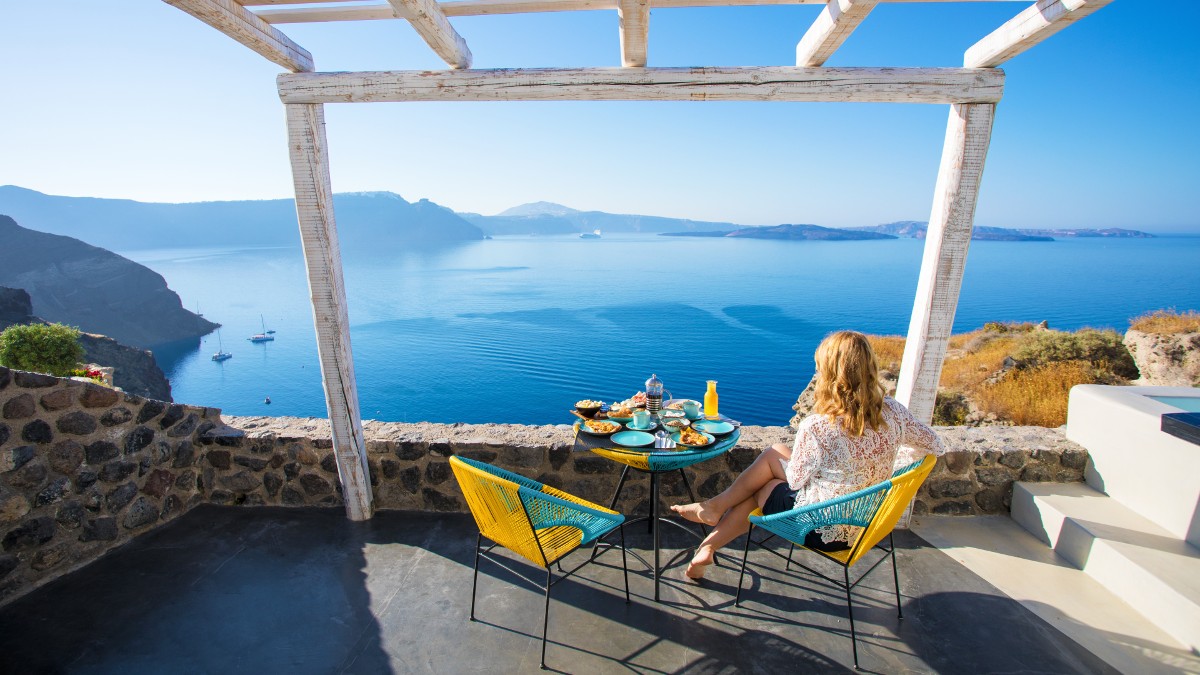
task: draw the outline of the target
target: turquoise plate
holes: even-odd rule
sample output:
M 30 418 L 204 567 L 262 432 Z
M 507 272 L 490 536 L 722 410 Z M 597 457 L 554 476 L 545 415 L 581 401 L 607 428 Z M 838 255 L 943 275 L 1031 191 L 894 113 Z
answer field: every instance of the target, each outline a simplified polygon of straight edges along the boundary
M 732 432 L 734 428 L 733 425 L 723 421 L 713 420 L 703 420 L 695 422 L 692 427 L 700 431 L 715 435 L 723 435 Z
M 715 438 L 710 434 L 702 432 L 707 440 L 707 442 L 702 445 L 689 445 L 680 442 L 680 432 L 675 432 L 670 435 L 671 439 L 675 441 L 678 446 L 685 447 L 699 448 L 706 447 L 715 442 Z
M 612 441 L 620 445 L 628 447 L 643 447 L 652 445 L 654 442 L 654 435 L 641 431 L 623 431 L 614 434 L 611 438 Z
M 627 417 L 614 416 L 608 415 L 607 419 L 624 424 L 626 424 L 634 419 L 631 416 Z

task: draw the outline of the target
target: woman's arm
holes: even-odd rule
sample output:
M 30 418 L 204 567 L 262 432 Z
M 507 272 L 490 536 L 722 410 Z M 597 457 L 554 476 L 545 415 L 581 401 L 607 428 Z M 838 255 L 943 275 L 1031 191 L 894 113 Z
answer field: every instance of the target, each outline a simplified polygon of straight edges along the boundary
M 936 432 L 929 426 L 919 420 L 904 406 L 896 402 L 895 408 L 900 420 L 902 433 L 901 444 L 912 449 L 916 452 L 909 453 L 914 461 L 925 455 L 932 454 L 936 456 L 944 455 L 947 451 L 947 447 Z
M 812 429 L 814 421 L 805 420 L 799 427 L 789 461 L 785 470 L 790 488 L 794 490 L 801 489 L 812 477 L 818 470 L 823 454 Z

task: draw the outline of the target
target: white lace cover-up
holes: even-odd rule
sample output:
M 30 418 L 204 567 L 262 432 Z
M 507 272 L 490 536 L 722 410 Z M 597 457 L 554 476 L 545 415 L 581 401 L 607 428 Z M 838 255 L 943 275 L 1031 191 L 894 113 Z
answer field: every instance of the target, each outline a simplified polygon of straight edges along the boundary
M 883 410 L 884 426 L 878 431 L 867 429 L 861 437 L 853 437 L 846 433 L 837 421 L 820 414 L 809 415 L 800 424 L 786 472 L 789 486 L 797 491 L 796 508 L 836 498 L 874 485 L 890 478 L 900 447 L 906 446 L 901 458 L 906 465 L 928 454 L 944 455 L 946 447 L 933 429 L 918 420 L 901 404 L 891 398 L 885 398 Z M 833 526 L 818 530 L 825 543 L 841 540 L 851 542 L 860 528 L 849 526 Z

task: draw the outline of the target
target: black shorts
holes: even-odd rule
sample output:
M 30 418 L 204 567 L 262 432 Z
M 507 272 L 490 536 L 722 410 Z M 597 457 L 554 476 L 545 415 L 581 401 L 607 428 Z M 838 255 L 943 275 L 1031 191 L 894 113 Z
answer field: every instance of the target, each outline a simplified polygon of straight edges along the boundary
M 786 482 L 781 482 L 774 488 L 761 509 L 764 515 L 772 515 L 794 509 L 798 491 L 792 490 Z M 813 531 L 808 533 L 803 544 L 807 548 L 828 552 L 842 551 L 849 548 L 845 541 L 824 542 L 819 531 Z

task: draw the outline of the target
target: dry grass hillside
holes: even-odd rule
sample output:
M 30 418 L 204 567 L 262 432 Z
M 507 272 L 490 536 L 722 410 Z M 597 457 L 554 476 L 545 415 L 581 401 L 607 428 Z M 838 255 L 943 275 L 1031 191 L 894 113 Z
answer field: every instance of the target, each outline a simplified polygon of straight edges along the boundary
M 943 370 L 934 422 L 947 425 L 1002 423 L 1056 427 L 1065 423 L 1069 390 L 1078 383 L 1127 384 L 1138 377 L 1138 370 L 1121 336 L 1116 330 L 1086 328 L 1072 332 L 1051 330 L 1034 324 L 990 323 L 978 330 L 952 336 Z M 1131 320 L 1132 329 L 1160 334 L 1200 331 L 1200 313 L 1160 310 Z M 893 381 L 899 370 L 905 339 L 901 336 L 871 336 L 871 342 L 876 351 L 885 378 Z

